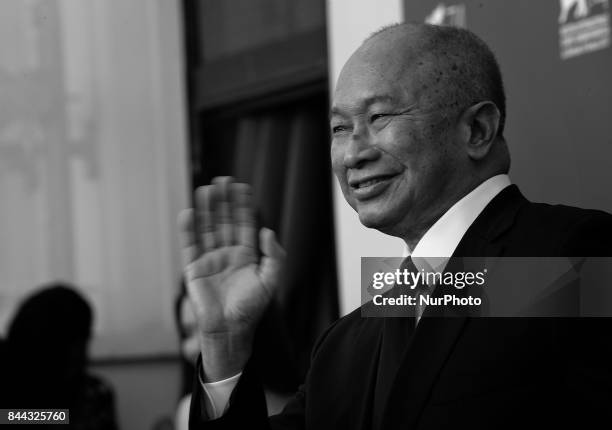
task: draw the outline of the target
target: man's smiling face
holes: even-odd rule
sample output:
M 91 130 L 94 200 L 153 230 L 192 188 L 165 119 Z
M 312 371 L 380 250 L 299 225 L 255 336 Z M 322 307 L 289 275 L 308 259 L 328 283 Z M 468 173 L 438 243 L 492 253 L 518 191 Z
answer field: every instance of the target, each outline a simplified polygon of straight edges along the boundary
M 447 118 L 440 109 L 436 109 L 435 90 L 429 83 L 429 77 L 421 78 L 430 68 L 420 60 L 405 60 L 408 64 L 398 61 L 398 50 L 393 51 L 385 41 L 376 40 L 368 42 L 353 55 L 341 72 L 333 99 L 330 124 L 332 132 L 331 158 L 332 167 L 347 201 L 357 212 L 363 225 L 397 236 L 409 236 L 411 231 L 429 227 L 448 207 L 447 202 L 453 195 L 453 181 L 462 161 L 461 151 L 452 142 L 453 118 Z

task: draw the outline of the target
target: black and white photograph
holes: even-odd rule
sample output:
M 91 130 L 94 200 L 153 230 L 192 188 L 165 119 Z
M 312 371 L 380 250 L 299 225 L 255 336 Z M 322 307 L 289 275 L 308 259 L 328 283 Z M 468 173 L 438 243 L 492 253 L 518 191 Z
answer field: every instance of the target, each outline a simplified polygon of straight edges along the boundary
M 612 65 L 611 0 L 0 0 L 0 425 L 83 430 L 325 430 L 591 429 L 612 427 Z

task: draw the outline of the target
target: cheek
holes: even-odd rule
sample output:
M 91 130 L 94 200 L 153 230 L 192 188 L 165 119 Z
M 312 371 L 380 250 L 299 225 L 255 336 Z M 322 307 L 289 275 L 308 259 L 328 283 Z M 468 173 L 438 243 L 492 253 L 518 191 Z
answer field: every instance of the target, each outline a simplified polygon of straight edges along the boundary
M 355 209 L 355 203 L 350 194 L 347 178 L 347 171 L 344 165 L 344 153 L 341 145 L 337 144 L 332 144 L 330 151 L 331 160 L 331 164 L 332 170 L 340 186 L 343 195 L 348 204 Z
M 440 156 L 439 152 L 440 148 L 437 140 L 420 129 L 405 124 L 401 124 L 396 127 L 391 128 L 380 136 L 380 140 L 379 147 L 396 161 L 407 169 L 407 173 L 413 176 L 420 176 L 420 173 L 427 170 L 427 167 L 434 163 L 436 158 Z
M 397 162 L 403 165 L 409 164 L 419 152 L 419 142 L 421 142 L 421 138 L 412 128 L 403 123 L 398 121 L 392 123 L 376 134 L 373 144 L 381 151 L 393 158 Z
M 341 183 L 345 180 L 346 176 L 346 170 L 343 164 L 343 152 L 341 148 L 341 145 L 332 143 L 330 150 L 331 167 L 333 172 L 337 178 Z

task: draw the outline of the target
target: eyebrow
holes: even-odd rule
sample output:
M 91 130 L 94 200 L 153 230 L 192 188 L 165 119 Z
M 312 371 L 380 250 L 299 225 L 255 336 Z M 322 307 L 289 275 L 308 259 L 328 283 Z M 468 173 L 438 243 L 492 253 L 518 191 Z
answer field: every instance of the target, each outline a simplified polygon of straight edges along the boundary
M 374 95 L 365 98 L 359 103 L 358 107 L 361 108 L 367 107 L 375 103 L 382 102 L 392 102 L 396 99 L 389 95 Z M 336 106 L 332 106 L 329 116 L 330 118 L 335 115 L 343 116 L 342 109 Z

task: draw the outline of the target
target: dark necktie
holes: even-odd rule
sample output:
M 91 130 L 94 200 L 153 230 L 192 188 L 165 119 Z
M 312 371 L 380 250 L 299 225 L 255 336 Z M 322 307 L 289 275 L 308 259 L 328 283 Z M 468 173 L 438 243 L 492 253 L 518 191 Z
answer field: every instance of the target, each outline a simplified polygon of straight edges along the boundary
M 410 255 L 404 260 L 400 266 L 400 270 L 403 274 L 404 269 L 411 273 L 415 273 L 417 277 L 421 273 L 422 273 L 421 277 L 418 277 L 418 281 L 413 287 L 412 293 L 416 300 L 416 305 L 414 309 L 414 313 L 415 317 L 414 321 L 414 325 L 417 325 L 425 309 L 424 300 L 421 298 L 429 297 L 433 291 L 433 287 L 428 286 L 425 282 L 424 276 L 424 272 L 421 272 L 416 266 Z
M 374 429 L 380 424 L 391 387 L 402 360 L 403 355 L 411 339 L 415 326 L 415 321 L 414 312 L 405 312 L 403 317 L 395 316 L 390 316 L 384 319 L 381 347 L 378 366 L 377 379 L 375 388 L 373 417 Z M 402 274 L 405 268 L 409 272 L 418 270 L 409 256 L 402 263 L 399 268 Z M 405 286 L 397 286 L 402 292 L 406 291 Z M 414 290 L 409 290 L 409 294 L 414 293 Z

